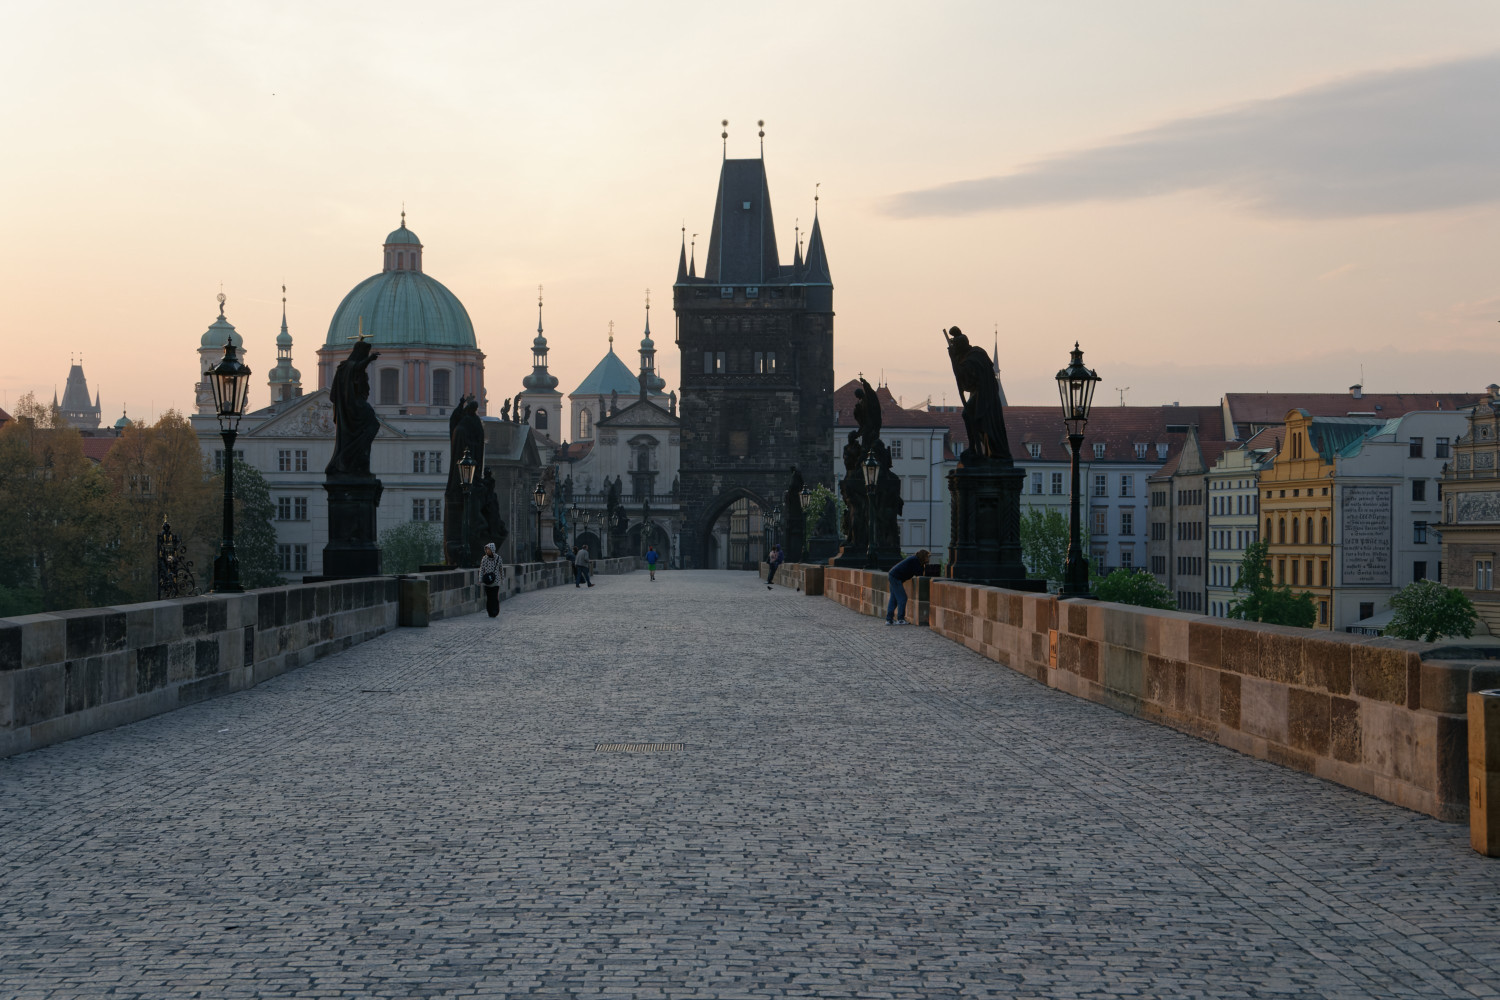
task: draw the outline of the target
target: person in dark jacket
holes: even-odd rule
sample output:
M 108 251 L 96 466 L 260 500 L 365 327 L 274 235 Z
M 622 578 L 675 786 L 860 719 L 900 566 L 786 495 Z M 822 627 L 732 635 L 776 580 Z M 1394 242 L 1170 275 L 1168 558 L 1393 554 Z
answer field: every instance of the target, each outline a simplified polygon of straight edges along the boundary
M 485 594 L 487 612 L 491 618 L 498 617 L 501 566 L 494 543 L 487 543 L 479 566 L 481 583 Z
M 773 589 L 772 581 L 777 571 L 784 561 L 784 555 L 780 545 L 776 544 L 772 549 L 768 556 L 768 574 L 766 580 L 768 590 Z
M 905 588 L 905 583 L 914 577 L 922 575 L 930 558 L 929 550 L 922 549 L 898 563 L 889 571 L 888 578 L 890 595 L 887 610 L 887 625 L 909 625 L 905 617 L 908 598 Z

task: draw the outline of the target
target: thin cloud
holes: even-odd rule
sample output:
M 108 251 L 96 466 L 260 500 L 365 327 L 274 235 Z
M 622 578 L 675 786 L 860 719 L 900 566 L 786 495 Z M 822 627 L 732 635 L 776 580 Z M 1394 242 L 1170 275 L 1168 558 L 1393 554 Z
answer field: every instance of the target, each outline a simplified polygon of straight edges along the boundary
M 885 210 L 897 217 L 949 216 L 1088 201 L 1119 201 L 1192 191 L 1211 192 L 1264 215 L 1302 218 L 1330 218 L 1426 212 L 1500 200 L 1500 53 L 1437 64 L 1364 74 L 1277 97 L 1178 120 L 1024 166 L 1010 174 L 955 182 L 893 196 Z

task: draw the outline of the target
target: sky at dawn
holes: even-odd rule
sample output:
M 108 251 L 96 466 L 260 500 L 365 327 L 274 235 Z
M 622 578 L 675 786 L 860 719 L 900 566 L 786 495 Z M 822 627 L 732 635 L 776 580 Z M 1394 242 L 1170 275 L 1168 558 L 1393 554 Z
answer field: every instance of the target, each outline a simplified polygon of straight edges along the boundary
M 303 386 L 316 389 L 314 354 L 344 293 L 380 267 L 380 244 L 402 212 L 425 245 L 423 266 L 466 304 L 483 350 L 492 413 L 528 373 L 540 283 L 554 375 L 571 391 L 605 351 L 612 320 L 617 350 L 634 369 L 649 287 L 661 373 L 678 386 L 670 295 L 683 229 L 705 250 L 727 117 L 730 157 L 757 156 L 760 118 L 782 260 L 811 222 L 815 184 L 835 289 L 836 380 L 882 377 L 905 403 L 955 401 L 939 330 L 957 324 L 988 347 L 998 328 L 1003 383 L 1011 403 L 1056 403 L 1054 377 L 1076 338 L 1101 377 L 1099 403 L 1214 403 L 1225 391 L 1338 391 L 1361 379 L 1370 391 L 1477 391 L 1500 376 L 1491 348 L 1500 326 L 1500 8 L 1495 2 L 1203 2 L 618 4 L 406 3 L 7 3 L 0 4 L 0 194 L 6 233 L 0 241 L 0 407 L 31 390 L 49 401 L 79 354 L 108 421 L 191 406 L 198 339 L 215 316 L 221 283 L 256 377 L 250 405 L 265 405 L 283 284 Z

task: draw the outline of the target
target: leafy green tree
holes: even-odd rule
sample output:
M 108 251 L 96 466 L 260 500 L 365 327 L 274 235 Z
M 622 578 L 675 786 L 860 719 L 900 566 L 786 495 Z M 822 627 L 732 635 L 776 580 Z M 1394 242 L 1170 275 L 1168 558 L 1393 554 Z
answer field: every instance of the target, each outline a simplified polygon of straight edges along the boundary
M 1269 543 L 1263 540 L 1248 546 L 1242 559 L 1240 578 L 1232 585 L 1237 597 L 1229 610 L 1229 617 L 1272 624 L 1310 628 L 1316 623 L 1316 607 L 1312 595 L 1306 592 L 1294 593 L 1287 584 L 1274 585 L 1269 555 Z
M 1027 505 L 1022 512 L 1020 524 L 1020 540 L 1022 551 L 1022 560 L 1032 578 L 1047 580 L 1050 588 L 1057 589 L 1064 579 L 1070 531 L 1068 516 L 1058 508 Z M 1086 524 L 1080 524 L 1080 544 L 1086 554 L 1089 549 L 1089 537 Z M 1090 574 L 1092 579 L 1097 568 L 1090 561 Z
M 1098 600 L 1164 610 L 1176 610 L 1177 604 L 1170 591 L 1155 579 L 1154 575 L 1143 569 L 1130 569 L 1120 568 L 1113 571 L 1094 585 L 1094 593 Z
M 285 582 L 280 571 L 275 527 L 272 522 L 276 513 L 266 482 L 258 470 L 237 459 L 234 468 L 235 502 L 235 552 L 238 560 L 241 584 L 247 589 L 280 586 Z M 222 476 L 216 476 L 215 480 L 219 483 L 218 494 L 222 497 Z
M 443 559 L 442 539 L 434 523 L 426 521 L 409 521 L 380 533 L 380 541 L 383 572 L 395 574 L 416 572 L 421 566 L 439 563 Z
M 1431 580 L 1421 580 L 1408 585 L 1389 601 L 1396 613 L 1384 630 L 1385 635 L 1398 638 L 1431 642 L 1445 636 L 1459 636 L 1467 638 L 1472 635 L 1477 616 L 1474 606 L 1462 592 Z

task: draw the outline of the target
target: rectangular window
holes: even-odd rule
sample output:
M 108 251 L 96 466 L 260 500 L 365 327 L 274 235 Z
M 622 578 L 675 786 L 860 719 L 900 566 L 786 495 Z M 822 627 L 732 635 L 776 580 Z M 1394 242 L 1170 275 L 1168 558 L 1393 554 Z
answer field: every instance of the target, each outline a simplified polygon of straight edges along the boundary
M 1105 458 L 1106 444 L 1102 442 L 1096 442 L 1093 446 L 1094 456 L 1097 461 Z
M 1475 582 L 1474 589 L 1488 591 L 1493 589 L 1493 559 L 1483 559 L 1475 561 Z
M 923 502 L 928 500 L 927 476 L 909 476 L 904 478 L 909 485 L 909 500 Z
M 892 459 L 898 459 L 902 458 L 902 439 L 898 438 L 894 438 L 890 443 L 889 448 Z
M 1122 546 L 1120 554 L 1121 567 L 1128 570 L 1133 569 L 1133 549 L 1129 546 Z
M 278 471 L 283 472 L 287 472 L 292 471 L 292 451 L 289 449 L 278 450 Z
M 442 473 L 442 451 L 433 451 L 429 453 L 428 462 L 430 473 L 436 475 Z
M 1120 535 L 1133 535 L 1133 511 L 1129 509 L 1122 509 L 1120 513 Z
M 911 439 L 910 458 L 917 460 L 925 459 L 925 439 L 918 437 Z
M 427 519 L 426 510 L 426 500 L 421 498 L 411 500 L 412 506 L 411 521 L 422 521 Z
M 1426 561 L 1413 561 L 1413 582 L 1420 581 L 1427 579 L 1427 565 Z
M 1029 456 L 1034 459 L 1040 458 L 1041 451 L 1041 447 L 1040 443 L 1034 442 L 1028 442 L 1026 446 Z
M 431 521 L 441 521 L 443 517 L 443 500 L 436 498 L 428 499 L 428 519 Z
M 1426 479 L 1414 479 L 1411 483 L 1411 499 L 1414 501 L 1425 501 L 1426 483 Z
M 727 372 L 727 356 L 726 352 L 716 352 L 714 358 L 714 374 L 723 374 Z
M 1146 458 L 1147 448 L 1147 444 L 1142 442 L 1138 442 L 1134 444 L 1135 456 L 1138 460 Z
M 1060 495 L 1064 493 L 1064 480 L 1063 473 L 1059 472 L 1053 472 L 1051 479 L 1051 493 L 1054 495 Z
M 1329 560 L 1322 560 L 1320 563 L 1320 586 L 1325 587 L 1329 586 Z
M 1286 559 L 1279 559 L 1277 562 L 1277 583 L 1287 583 L 1286 564 Z
M 730 431 L 728 435 L 728 452 L 731 457 L 741 458 L 748 456 L 748 431 Z
M 1093 497 L 1108 497 L 1107 480 L 1107 476 L 1103 474 L 1095 474 L 1094 479 Z
M 432 405 L 442 407 L 451 406 L 451 373 L 445 369 L 432 372 Z
M 292 510 L 293 520 L 302 521 L 308 520 L 308 501 L 306 497 L 294 497 Z
M 379 374 L 379 400 L 382 405 L 396 405 L 400 404 L 399 391 L 399 372 L 393 368 L 383 368 Z
M 1164 541 L 1167 537 L 1167 525 L 1163 522 L 1151 523 L 1151 538 L 1155 541 Z
M 289 544 L 278 544 L 277 549 L 279 570 L 284 573 L 288 573 L 292 571 L 292 546 Z
M 907 523 L 909 544 L 919 547 L 924 546 L 928 543 L 927 530 L 927 522 L 923 520 L 912 520 Z
M 1450 439 L 1446 437 L 1437 437 L 1435 440 L 1435 458 L 1446 458 L 1450 457 Z
M 215 471 L 223 471 L 225 464 L 225 453 L 223 449 L 217 449 L 215 453 L 214 467 Z M 235 449 L 233 453 L 234 460 L 240 462 L 244 462 L 244 454 L 242 449 Z
M 1419 437 L 1414 437 L 1409 439 L 1409 457 L 1414 458 L 1419 458 L 1423 457 L 1423 438 Z
M 1120 478 L 1120 491 L 1119 495 L 1122 497 L 1134 497 L 1133 482 L 1133 475 L 1127 474 L 1123 474 Z
M 1034 472 L 1031 476 L 1032 487 L 1031 492 L 1038 495 L 1043 493 L 1043 474 L 1039 472 Z
M 292 498 L 288 497 L 278 497 L 276 502 L 277 504 L 277 509 L 276 520 L 292 520 Z
M 1299 585 L 1299 574 L 1298 570 L 1299 566 L 1299 561 L 1294 559 L 1291 563 L 1291 585 L 1295 586 Z
M 1328 601 L 1319 601 L 1318 620 L 1319 624 L 1328 624 Z
M 300 472 L 304 472 L 308 471 L 308 452 L 304 449 L 294 450 L 294 471 Z
M 1413 523 L 1413 540 L 1414 544 L 1425 544 L 1427 541 L 1427 531 L 1428 523 L 1425 521 L 1417 521 Z
M 1152 568 L 1152 572 L 1157 575 L 1162 576 L 1166 574 L 1166 556 L 1154 556 L 1151 558 Z
M 308 546 L 305 544 L 293 544 L 293 564 L 292 568 L 294 572 L 302 572 L 304 573 L 308 571 Z
M 1108 512 L 1107 508 L 1094 508 L 1091 512 L 1091 534 L 1095 536 L 1102 536 L 1108 534 Z
M 415 451 L 412 455 L 412 470 L 413 474 L 425 474 L 427 470 L 427 451 Z

